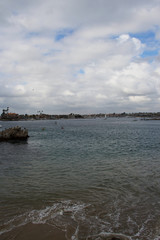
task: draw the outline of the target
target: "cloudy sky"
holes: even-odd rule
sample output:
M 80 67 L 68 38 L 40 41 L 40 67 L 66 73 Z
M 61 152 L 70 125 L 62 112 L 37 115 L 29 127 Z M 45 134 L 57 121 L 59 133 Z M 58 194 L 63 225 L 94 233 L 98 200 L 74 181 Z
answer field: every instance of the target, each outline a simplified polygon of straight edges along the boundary
M 58 0 L 0 0 L 0 112 L 3 108 L 10 107 L 10 112 L 23 113 L 37 113 L 37 111 L 54 114 L 69 113 L 88 113 L 133 112 L 160 111 L 160 0 Z

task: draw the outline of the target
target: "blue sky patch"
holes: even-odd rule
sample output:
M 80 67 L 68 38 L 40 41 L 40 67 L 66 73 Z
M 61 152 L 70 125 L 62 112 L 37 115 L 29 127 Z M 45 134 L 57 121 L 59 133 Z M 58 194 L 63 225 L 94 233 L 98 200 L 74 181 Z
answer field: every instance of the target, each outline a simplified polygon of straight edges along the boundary
M 159 42 L 156 38 L 155 32 L 150 30 L 149 31 L 136 33 L 125 33 L 123 34 L 127 34 L 132 38 L 136 38 L 140 40 L 142 42 L 140 43 L 147 44 L 145 45 L 149 47 L 153 47 L 157 48 L 155 47 L 160 46 L 160 40 Z M 116 39 L 121 35 L 113 35 L 109 38 L 112 39 Z
M 59 31 L 58 31 L 55 37 L 55 41 L 61 41 L 59 40 L 63 39 L 68 36 L 72 35 L 74 31 L 73 29 L 64 29 Z
M 82 68 L 78 70 L 72 75 L 75 77 L 77 77 L 79 75 L 84 75 L 85 73 L 85 72 Z
M 146 44 L 154 42 L 158 42 L 159 41 L 155 40 L 155 33 L 152 31 L 148 31 L 146 32 L 137 33 L 133 34 L 133 33 L 128 34 L 132 37 L 138 38 L 142 43 Z
M 151 51 L 144 51 L 141 55 L 142 58 L 151 57 L 157 56 L 159 52 L 158 50 L 155 50 Z
M 160 41 L 157 40 L 155 34 L 155 32 L 150 30 L 150 31 L 133 34 L 130 34 L 131 37 L 134 37 L 138 39 L 144 44 L 145 44 L 146 47 L 144 51 L 140 56 L 140 57 L 145 58 L 149 58 L 150 60 L 150 61 L 156 56 L 159 54 L 160 46 Z
M 147 55 L 147 51 L 148 52 L 148 56 L 149 56 L 153 55 L 151 56 L 157 55 L 160 48 L 160 41 L 156 39 L 156 37 L 155 32 L 151 31 L 146 31 L 148 32 L 144 32 L 135 34 L 130 34 L 131 37 L 134 37 L 138 39 L 144 44 L 146 45 L 146 52 L 145 50 L 144 55 Z
M 82 69 L 80 69 L 78 73 L 81 74 L 85 74 L 85 71 Z
M 118 35 L 111 35 L 110 38 L 112 40 L 116 39 L 120 36 Z

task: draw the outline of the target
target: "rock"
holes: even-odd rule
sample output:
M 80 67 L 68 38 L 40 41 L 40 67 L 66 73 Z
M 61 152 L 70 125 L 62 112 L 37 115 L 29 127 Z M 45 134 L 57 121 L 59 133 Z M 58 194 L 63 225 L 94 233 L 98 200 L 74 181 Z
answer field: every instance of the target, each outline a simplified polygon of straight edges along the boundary
M 119 234 L 99 234 L 98 236 L 88 237 L 87 240 L 130 240 L 130 238 L 126 236 Z
M 24 128 L 23 130 L 21 127 L 17 126 L 18 127 L 14 127 L 12 128 L 6 129 L 0 132 L 0 141 L 16 140 L 27 140 L 28 136 L 29 138 L 28 134 L 28 130 Z
M 121 239 L 116 237 L 112 237 L 111 240 L 121 240 Z

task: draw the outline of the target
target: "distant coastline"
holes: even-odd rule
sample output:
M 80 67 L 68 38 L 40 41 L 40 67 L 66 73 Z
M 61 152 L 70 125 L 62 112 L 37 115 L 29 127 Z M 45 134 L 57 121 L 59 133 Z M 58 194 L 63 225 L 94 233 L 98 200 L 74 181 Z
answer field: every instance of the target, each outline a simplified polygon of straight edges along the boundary
M 122 113 L 111 113 L 105 114 L 107 113 L 91 114 L 76 114 L 72 113 L 68 114 L 61 114 L 57 115 L 53 114 L 47 114 L 43 113 L 37 114 L 23 114 L 11 113 L 5 110 L 5 112 L 3 109 L 3 112 L 0 117 L 0 120 L 3 121 L 19 121 L 38 120 L 50 120 L 69 119 L 86 119 L 105 118 L 103 119 L 112 118 L 120 118 L 124 117 L 139 118 L 142 120 L 160 120 L 160 112 L 153 113 L 151 112 L 147 112 L 129 113 L 124 112 Z

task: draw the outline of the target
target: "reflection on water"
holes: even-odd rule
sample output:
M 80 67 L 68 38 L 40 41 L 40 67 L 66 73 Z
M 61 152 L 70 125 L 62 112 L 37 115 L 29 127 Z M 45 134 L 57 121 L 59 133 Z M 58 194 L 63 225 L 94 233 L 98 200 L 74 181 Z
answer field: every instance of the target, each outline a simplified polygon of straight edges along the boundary
M 31 223 L 36 224 L 48 224 L 64 231 L 68 239 L 108 239 L 114 236 L 115 238 L 120 239 L 142 240 L 159 239 L 160 230 L 160 184 L 159 164 L 160 148 L 160 121 L 135 121 L 127 118 L 125 119 L 108 119 L 105 121 L 101 119 L 87 120 L 69 120 L 51 121 L 13 122 L 3 122 L 3 127 L 18 125 L 28 128 L 30 137 L 26 143 L 22 142 L 10 143 L 0 143 L 0 150 L 1 154 L 0 163 L 0 224 L 1 233 L 5 232 L 9 232 L 16 227 Z

